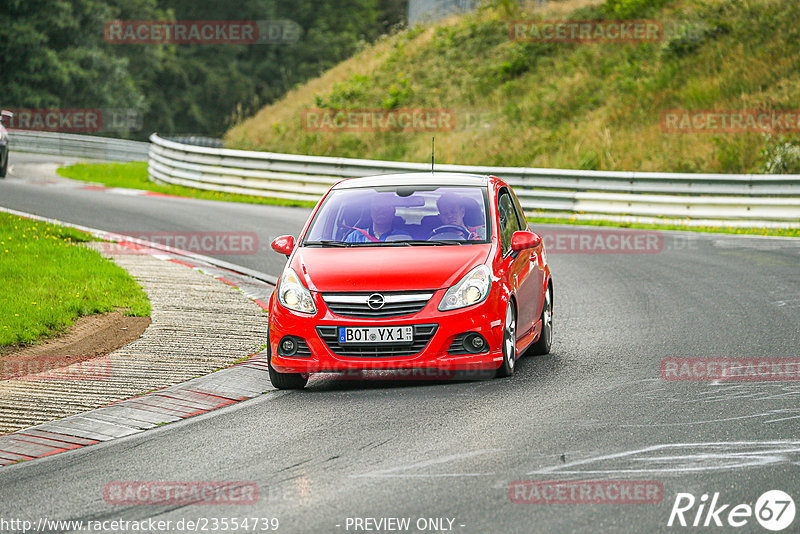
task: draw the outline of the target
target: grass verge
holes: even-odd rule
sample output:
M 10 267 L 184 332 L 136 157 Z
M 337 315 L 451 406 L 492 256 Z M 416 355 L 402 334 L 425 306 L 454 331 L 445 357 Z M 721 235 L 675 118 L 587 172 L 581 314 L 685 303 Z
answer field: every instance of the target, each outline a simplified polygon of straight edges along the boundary
M 155 183 L 149 180 L 146 162 L 132 162 L 128 163 L 89 164 L 83 163 L 62 167 L 57 170 L 58 174 L 64 177 L 76 180 L 102 184 L 109 187 L 114 187 L 145 190 L 165 194 L 209 200 L 217 200 L 258 204 L 289 206 L 314 207 L 315 202 L 272 198 L 205 190 L 176 185 L 164 185 Z
M 4 281 L 0 289 L 0 350 L 8 346 L 33 343 L 41 338 L 56 335 L 68 327 L 80 316 L 109 312 L 118 309 L 127 315 L 149 316 L 151 311 L 149 299 L 136 281 L 123 269 L 97 252 L 80 245 L 93 239 L 90 235 L 76 230 L 0 212 L 0 280 Z

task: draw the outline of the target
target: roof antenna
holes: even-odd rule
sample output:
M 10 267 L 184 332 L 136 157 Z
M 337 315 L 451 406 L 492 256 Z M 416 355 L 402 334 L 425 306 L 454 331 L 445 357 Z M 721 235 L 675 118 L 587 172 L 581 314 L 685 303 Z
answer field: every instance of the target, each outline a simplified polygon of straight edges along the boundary
M 434 172 L 434 158 L 435 140 L 435 136 L 432 136 L 432 145 L 431 164 L 431 169 L 432 175 Z

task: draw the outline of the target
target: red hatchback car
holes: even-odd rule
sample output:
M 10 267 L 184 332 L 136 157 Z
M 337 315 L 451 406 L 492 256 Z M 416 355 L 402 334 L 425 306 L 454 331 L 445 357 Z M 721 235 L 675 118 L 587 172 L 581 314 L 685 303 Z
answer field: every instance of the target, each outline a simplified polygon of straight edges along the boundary
M 292 235 L 275 238 L 271 248 L 290 257 L 269 303 L 269 368 L 272 385 L 283 390 L 305 387 L 309 373 L 363 370 L 427 370 L 426 375 L 488 369 L 503 377 L 513 374 L 517 357 L 524 352 L 548 354 L 552 341 L 553 284 L 541 237 L 530 231 L 520 204 L 510 186 L 496 177 L 445 173 L 416 173 L 348 179 L 334 185 L 317 205 L 296 243 Z

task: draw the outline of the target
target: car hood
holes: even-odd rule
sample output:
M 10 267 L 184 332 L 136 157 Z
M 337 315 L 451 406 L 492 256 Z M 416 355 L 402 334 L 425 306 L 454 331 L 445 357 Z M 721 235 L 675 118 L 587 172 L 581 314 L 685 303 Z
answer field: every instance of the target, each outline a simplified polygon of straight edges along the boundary
M 471 245 L 394 247 L 324 248 L 302 247 L 297 250 L 292 259 L 291 266 L 312 291 L 330 292 L 367 291 L 403 291 L 447 288 L 455 284 L 463 275 L 476 266 L 485 262 L 491 248 L 490 244 Z

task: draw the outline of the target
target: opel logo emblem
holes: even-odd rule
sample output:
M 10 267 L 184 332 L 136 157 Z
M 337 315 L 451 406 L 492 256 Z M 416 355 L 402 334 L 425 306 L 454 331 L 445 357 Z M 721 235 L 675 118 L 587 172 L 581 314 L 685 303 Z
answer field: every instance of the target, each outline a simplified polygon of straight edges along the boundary
M 369 296 L 367 300 L 367 304 L 370 309 L 374 310 L 378 310 L 382 308 L 385 304 L 385 300 L 383 294 L 376 293 Z

